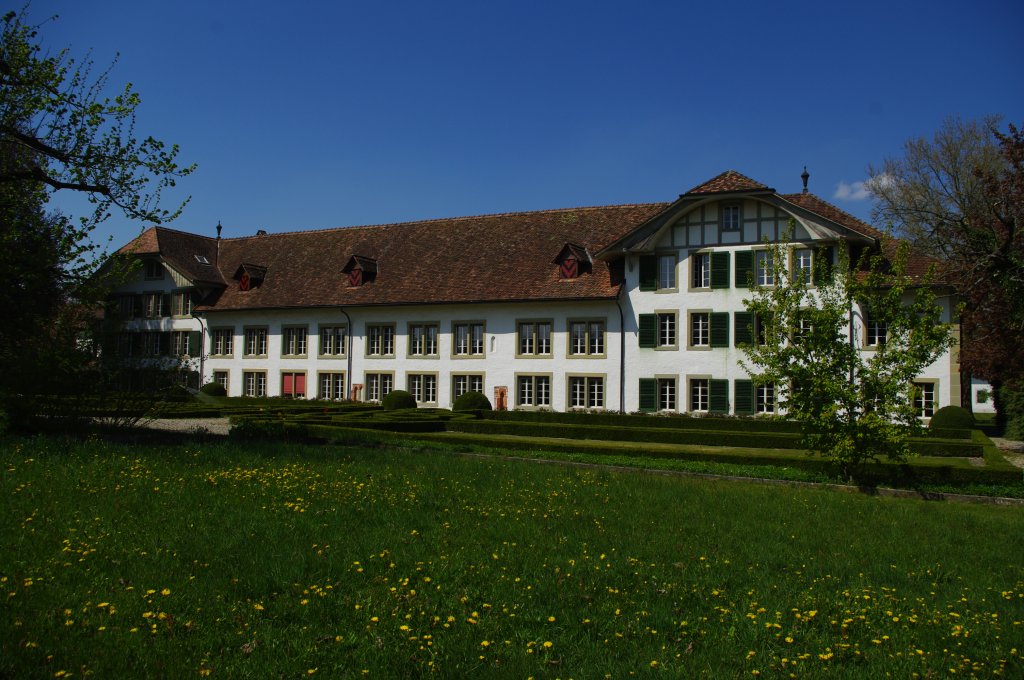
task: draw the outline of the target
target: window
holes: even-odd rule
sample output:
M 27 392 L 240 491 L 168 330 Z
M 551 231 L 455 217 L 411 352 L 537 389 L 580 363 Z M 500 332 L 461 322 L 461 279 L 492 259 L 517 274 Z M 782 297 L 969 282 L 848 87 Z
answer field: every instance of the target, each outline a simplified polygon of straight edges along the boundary
M 726 231 L 735 231 L 740 229 L 740 205 L 725 205 L 721 207 L 721 228 Z
M 437 376 L 433 374 L 410 374 L 408 377 L 408 390 L 413 396 L 417 403 L 437 403 Z
M 693 347 L 710 347 L 710 313 L 706 312 L 693 312 L 690 317 L 691 321 L 690 326 L 690 345 Z
M 801 248 L 795 250 L 793 254 L 793 265 L 792 276 L 794 281 L 801 275 L 804 283 L 809 284 L 812 282 L 813 267 L 813 251 L 808 248 Z
M 880 321 L 868 314 L 865 323 L 865 344 L 869 347 L 876 347 L 884 345 L 887 339 L 887 323 Z
M 772 251 L 766 250 L 759 250 L 755 252 L 755 282 L 760 286 L 771 286 L 775 285 Z
M 265 397 L 267 384 L 265 372 L 243 372 L 243 394 L 247 397 Z
M 345 374 L 338 372 L 322 372 L 318 374 L 319 384 L 318 395 L 320 399 L 331 400 L 342 400 L 346 399 Z
M 518 354 L 522 356 L 551 356 L 551 322 L 522 322 L 518 324 Z
M 930 418 L 934 415 L 935 397 L 935 383 L 927 382 L 912 382 L 913 401 L 913 405 L 919 416 L 923 418 Z
M 589 321 L 570 321 L 569 355 L 574 356 L 601 356 L 605 354 L 605 322 L 601 320 L 593 320 Z
M 517 388 L 518 406 L 531 407 L 550 407 L 550 376 L 536 375 L 524 375 L 517 378 Z
M 173 331 L 171 334 L 171 352 L 173 356 L 194 356 L 198 355 L 200 351 L 199 344 L 199 333 L 187 331 Z
M 483 375 L 455 375 L 452 379 L 452 385 L 453 401 L 468 392 L 483 392 Z
M 453 352 L 455 356 L 480 356 L 484 355 L 484 323 L 456 323 L 453 328 L 455 337 L 454 341 Z
M 671 290 L 676 288 L 676 274 L 677 258 L 674 253 L 669 255 L 658 255 L 658 283 L 657 288 L 660 290 Z
M 689 411 L 704 412 L 709 411 L 709 379 L 704 378 L 690 379 Z
M 320 339 L 319 354 L 322 356 L 344 356 L 347 351 L 347 326 L 322 326 L 320 329 Z
M 380 401 L 393 390 L 393 375 L 388 373 L 371 373 L 366 375 L 367 397 L 368 401 Z
M 792 340 L 794 344 L 800 344 L 805 338 L 809 337 L 813 330 L 812 320 L 804 315 L 800 315 L 795 321 Z
M 367 339 L 366 356 L 394 356 L 394 336 L 395 330 L 393 325 L 369 325 L 367 328 Z
M 307 327 L 284 327 L 282 337 L 282 356 L 304 356 L 307 352 Z
M 437 356 L 438 352 L 438 338 L 439 330 L 437 324 L 411 324 L 409 327 L 409 356 Z
M 163 279 L 164 275 L 164 269 L 162 263 L 157 260 L 144 260 L 144 275 L 146 280 L 156 280 Z
M 143 295 L 143 313 L 146 318 L 159 318 L 165 315 L 165 296 L 160 293 L 148 293 Z
M 673 313 L 658 313 L 658 346 L 663 347 L 676 346 L 676 315 Z
M 604 377 L 570 376 L 569 381 L 569 408 L 604 408 Z
M 225 389 L 225 393 L 229 392 L 228 391 L 229 381 L 229 373 L 226 371 L 213 371 L 213 382 L 220 385 Z
M 763 413 L 775 413 L 775 387 L 774 383 L 766 383 L 764 384 L 759 384 L 755 386 L 755 412 L 760 414 Z
M 282 385 L 281 396 L 288 398 L 305 398 L 305 392 L 306 374 L 302 372 L 282 372 Z
M 691 286 L 694 288 L 711 288 L 711 253 L 696 253 L 690 256 L 691 268 Z
M 166 354 L 167 348 L 166 334 L 159 332 L 148 332 L 143 334 L 144 340 L 144 352 L 145 356 L 160 356 Z
M 755 336 L 759 345 L 765 344 L 766 340 L 766 321 L 761 315 L 750 312 L 734 312 L 734 346 L 739 347 L 744 344 L 750 344 L 754 342 Z
M 171 297 L 171 316 L 189 316 L 192 312 L 192 294 L 188 291 L 175 291 Z
M 211 329 L 212 342 L 211 340 L 211 354 L 218 356 L 233 356 L 233 329 L 229 328 Z
M 245 338 L 245 356 L 267 356 L 267 328 L 246 328 L 244 332 Z
M 664 411 L 674 411 L 676 408 L 676 380 L 673 378 L 663 378 L 657 380 L 658 396 L 658 409 Z
M 638 321 L 638 342 L 640 348 L 674 348 L 676 344 L 676 312 L 662 312 L 654 314 L 640 314 Z

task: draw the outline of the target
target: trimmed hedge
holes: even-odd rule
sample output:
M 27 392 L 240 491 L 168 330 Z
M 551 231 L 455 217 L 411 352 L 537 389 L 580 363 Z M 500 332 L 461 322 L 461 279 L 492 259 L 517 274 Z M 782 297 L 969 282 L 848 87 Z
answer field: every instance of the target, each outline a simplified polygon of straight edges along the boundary
M 934 412 L 929 424 L 929 429 L 936 429 L 940 428 L 949 429 L 972 429 L 974 426 L 974 416 L 968 411 L 960 406 L 952 405 L 947 405 Z
M 417 405 L 416 401 L 412 394 L 403 390 L 393 390 L 383 397 L 381 405 L 384 410 L 415 409 Z
M 699 417 L 684 415 L 643 415 L 612 413 L 533 411 L 494 411 L 481 416 L 488 420 L 522 422 L 555 423 L 620 427 L 664 428 L 668 429 L 737 432 L 788 433 L 799 434 L 801 430 L 799 423 L 783 419 L 760 417 L 719 417 L 713 416 Z
M 492 405 L 486 396 L 480 392 L 466 392 L 458 397 L 455 401 L 452 407 L 452 411 L 492 411 Z

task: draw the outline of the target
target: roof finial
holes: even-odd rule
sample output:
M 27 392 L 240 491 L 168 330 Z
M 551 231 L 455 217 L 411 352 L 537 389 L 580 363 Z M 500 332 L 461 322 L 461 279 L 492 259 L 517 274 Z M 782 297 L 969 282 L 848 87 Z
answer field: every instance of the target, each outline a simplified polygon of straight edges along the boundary
M 809 174 L 805 165 L 801 176 L 803 184 L 803 189 L 802 193 L 807 194 L 808 192 L 808 184 Z
M 222 226 L 220 220 L 219 220 L 217 225 L 216 227 L 217 239 L 221 239 Z

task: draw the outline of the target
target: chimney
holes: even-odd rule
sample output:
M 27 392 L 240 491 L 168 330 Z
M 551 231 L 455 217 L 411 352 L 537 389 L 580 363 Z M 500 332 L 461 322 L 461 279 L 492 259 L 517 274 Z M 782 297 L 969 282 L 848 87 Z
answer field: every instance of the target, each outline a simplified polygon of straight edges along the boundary
M 805 165 L 801 176 L 803 184 L 803 188 L 802 193 L 807 195 L 808 191 L 808 184 L 809 174 Z
M 267 235 L 267 231 L 263 229 L 258 229 L 260 230 L 257 230 L 256 236 L 265 236 Z

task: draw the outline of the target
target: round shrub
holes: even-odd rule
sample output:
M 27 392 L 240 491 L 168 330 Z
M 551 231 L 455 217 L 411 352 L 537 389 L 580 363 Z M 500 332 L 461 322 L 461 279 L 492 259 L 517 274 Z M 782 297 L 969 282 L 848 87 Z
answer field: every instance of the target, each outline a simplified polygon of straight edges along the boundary
M 382 400 L 381 404 L 384 410 L 391 410 L 415 408 L 417 407 L 415 399 L 409 392 L 402 390 L 393 390 L 386 395 Z
M 204 394 L 209 396 L 222 397 L 227 395 L 226 390 L 222 384 L 216 382 L 212 382 L 203 385 L 199 390 Z
M 492 406 L 487 397 L 480 392 L 471 391 L 461 394 L 455 401 L 452 408 L 453 411 L 474 411 L 478 410 L 485 411 L 492 411 Z
M 952 429 L 972 429 L 974 426 L 974 417 L 970 412 L 960 406 L 948 405 L 937 410 L 933 415 L 929 424 L 929 428 Z

